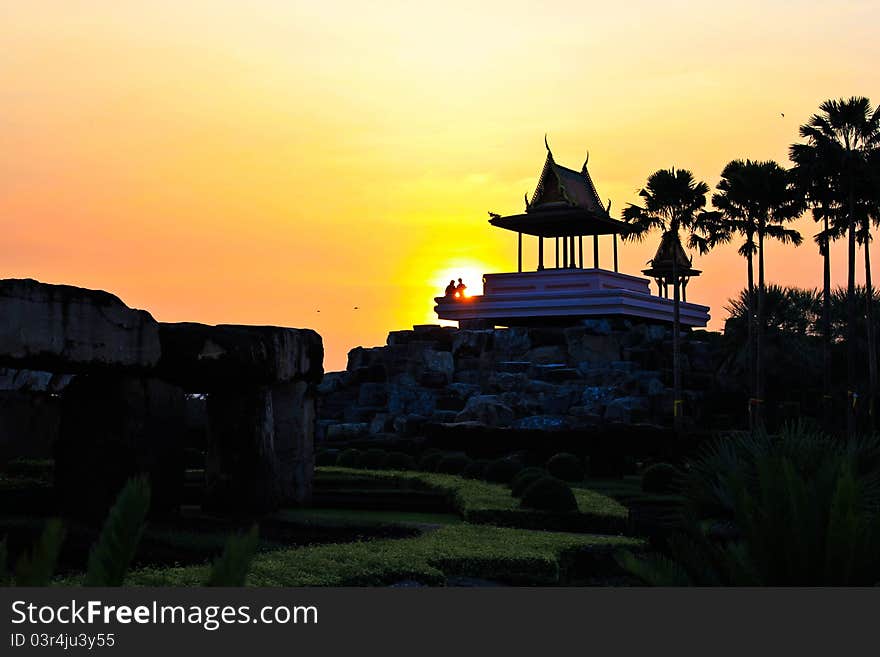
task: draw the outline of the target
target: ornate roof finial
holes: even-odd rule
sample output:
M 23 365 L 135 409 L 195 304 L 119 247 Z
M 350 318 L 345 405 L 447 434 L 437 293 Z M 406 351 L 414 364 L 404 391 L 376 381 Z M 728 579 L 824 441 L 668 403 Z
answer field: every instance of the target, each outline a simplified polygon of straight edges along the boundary
M 586 173 L 587 169 L 587 165 L 589 160 L 589 151 L 587 151 L 586 156 L 584 163 L 582 167 L 582 172 Z
M 545 146 L 547 150 L 551 155 L 552 157 L 552 152 L 549 146 L 547 133 L 545 131 L 544 140 Z
M 610 211 L 612 202 L 610 198 L 609 198 L 606 210 L 606 214 L 610 214 Z
M 530 206 L 527 193 L 524 193 L 524 197 L 526 209 L 527 212 L 528 210 L 529 212 Z

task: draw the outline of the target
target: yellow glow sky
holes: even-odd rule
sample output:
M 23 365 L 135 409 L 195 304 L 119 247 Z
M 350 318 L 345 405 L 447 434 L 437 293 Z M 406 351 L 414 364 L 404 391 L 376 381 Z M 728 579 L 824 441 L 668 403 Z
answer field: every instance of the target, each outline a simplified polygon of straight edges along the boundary
M 107 289 L 164 321 L 262 323 L 315 328 L 324 336 L 327 370 L 341 369 L 349 347 L 383 343 L 388 330 L 434 321 L 431 297 L 462 272 L 474 293 L 479 273 L 515 269 L 516 235 L 488 227 L 486 212 L 520 212 L 524 192 L 531 193 L 544 160 L 543 133 L 547 131 L 558 163 L 578 169 L 589 149 L 590 169 L 601 197 L 618 212 L 657 167 L 687 167 L 714 187 L 725 162 L 739 156 L 783 161 L 800 125 L 826 97 L 859 94 L 880 102 L 878 2 L 707 2 L 702 9 L 693 2 L 422 2 L 166 1 L 0 0 L 0 274 Z M 720 328 L 725 301 L 745 283 L 745 264 L 730 246 L 695 262 L 707 273 L 689 286 L 689 299 L 713 305 L 713 326 Z M 770 280 L 812 286 L 821 283 L 821 262 L 811 242 L 798 249 L 769 249 L 767 267 Z M 621 249 L 621 270 L 635 273 L 653 252 L 655 241 Z M 835 280 L 842 283 L 845 265 L 842 244 L 832 254 Z M 534 244 L 527 239 L 527 267 L 534 263 Z M 805 218 L 800 229 L 811 237 L 816 228 Z

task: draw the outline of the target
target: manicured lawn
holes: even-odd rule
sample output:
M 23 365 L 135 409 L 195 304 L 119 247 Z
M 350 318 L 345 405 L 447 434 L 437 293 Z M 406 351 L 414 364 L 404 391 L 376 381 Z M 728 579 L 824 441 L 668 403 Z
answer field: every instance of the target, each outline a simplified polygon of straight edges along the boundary
M 344 525 L 354 524 L 361 525 L 370 523 L 381 524 L 397 524 L 423 526 L 459 524 L 463 521 L 459 516 L 452 514 L 410 512 L 404 511 L 352 510 L 344 509 L 286 509 L 272 516 L 284 522 L 307 523 L 319 523 L 323 525 L 338 523 Z
M 442 585 L 448 576 L 477 577 L 524 585 L 545 585 L 564 584 L 574 579 L 616 572 L 610 554 L 620 548 L 639 548 L 641 541 L 625 537 L 533 531 L 465 524 L 445 526 L 411 539 L 387 539 L 262 552 L 255 557 L 247 583 L 254 586 L 363 586 L 386 585 L 403 580 L 415 580 L 425 584 Z M 207 573 L 207 565 L 158 569 L 146 568 L 131 573 L 126 580 L 127 585 L 161 586 L 197 586 L 203 582 Z
M 333 467 L 317 468 L 316 481 L 341 488 L 373 490 L 380 485 L 395 489 L 427 490 L 447 494 L 452 505 L 467 522 L 527 528 L 572 531 L 608 532 L 617 533 L 623 530 L 628 513 L 627 508 L 609 496 L 587 488 L 573 488 L 580 513 L 554 514 L 521 508 L 519 499 L 512 496 L 507 486 L 466 479 L 452 475 L 407 471 L 393 471 L 363 470 Z

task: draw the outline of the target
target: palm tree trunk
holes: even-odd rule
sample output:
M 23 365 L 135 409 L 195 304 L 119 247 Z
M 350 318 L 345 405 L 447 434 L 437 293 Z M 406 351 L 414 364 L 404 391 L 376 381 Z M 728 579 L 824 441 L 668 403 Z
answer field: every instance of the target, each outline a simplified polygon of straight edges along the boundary
M 682 426 L 682 418 L 683 404 L 681 390 L 680 330 L 680 293 L 677 266 L 677 258 L 673 254 L 672 274 L 673 278 L 674 298 L 673 337 L 673 394 L 674 398 L 673 421 L 676 434 L 680 433 Z
M 868 395 L 868 418 L 870 431 L 874 429 L 874 407 L 877 388 L 877 360 L 873 320 L 873 296 L 870 255 L 870 227 L 866 219 L 864 227 L 865 233 L 864 242 L 865 277 L 867 341 L 869 384 Z
M 755 379 L 755 360 L 754 327 L 755 298 L 754 293 L 754 270 L 753 255 L 750 250 L 747 255 L 747 263 L 748 267 L 747 278 L 748 283 L 747 288 L 747 357 L 748 361 L 747 366 L 747 374 L 750 387 L 754 385 Z M 754 430 L 754 425 L 752 408 L 753 402 L 749 401 L 749 429 Z
M 763 351 L 764 317 L 765 289 L 764 246 L 764 240 L 763 231 L 758 231 L 758 295 L 756 331 L 755 378 L 755 392 L 753 420 L 755 428 L 759 429 L 763 427 L 764 419 L 763 407 L 764 401 L 763 397 L 764 393 Z
M 831 286 L 830 259 L 830 241 L 829 224 L 827 213 L 823 212 L 824 216 L 824 241 L 823 246 L 824 250 L 823 275 L 823 315 L 822 319 L 823 329 L 823 345 L 822 349 L 823 365 L 823 424 L 826 430 L 830 429 L 832 404 L 831 389 Z
M 851 212 L 849 216 L 848 239 L 848 270 L 847 293 L 847 392 L 846 415 L 846 427 L 848 436 L 854 436 L 856 428 L 855 405 L 857 397 L 855 392 L 856 384 L 856 318 L 855 295 L 855 276 L 856 242 L 855 228 Z

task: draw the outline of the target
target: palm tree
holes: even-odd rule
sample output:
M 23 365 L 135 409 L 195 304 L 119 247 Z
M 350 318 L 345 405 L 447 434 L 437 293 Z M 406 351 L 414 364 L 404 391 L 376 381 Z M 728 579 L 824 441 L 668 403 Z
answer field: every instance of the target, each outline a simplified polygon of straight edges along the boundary
M 738 252 L 747 259 L 747 284 L 749 307 L 748 337 L 750 368 L 749 373 L 754 385 L 754 394 L 750 404 L 750 423 L 753 427 L 762 424 L 762 406 L 764 391 L 764 377 L 762 352 L 764 329 L 765 286 L 764 245 L 765 239 L 775 239 L 785 243 L 801 244 L 802 238 L 798 231 L 786 228 L 782 225 L 800 215 L 800 207 L 796 200 L 796 193 L 790 184 L 788 172 L 774 161 L 761 162 L 736 159 L 725 166 L 712 201 L 722 216 L 722 224 L 728 232 L 742 235 L 745 239 Z M 755 302 L 754 267 L 753 259 L 757 255 L 758 261 L 757 305 Z
M 623 218 L 630 226 L 622 238 L 641 241 L 654 229 L 663 230 L 663 238 L 672 240 L 673 251 L 681 245 L 680 230 L 689 231 L 693 242 L 702 250 L 708 250 L 712 243 L 711 239 L 699 240 L 699 223 L 707 201 L 706 196 L 710 189 L 703 181 L 696 181 L 690 170 L 660 169 L 649 176 L 645 187 L 639 193 L 644 205 L 629 204 L 623 211 Z M 681 429 L 681 403 L 680 312 L 680 279 L 677 267 L 677 259 L 672 257 L 673 300 L 674 304 L 673 323 L 673 383 L 674 403 L 673 414 L 676 431 Z
M 857 214 L 859 181 L 864 175 L 870 153 L 880 145 L 880 109 L 874 109 L 866 97 L 852 97 L 848 99 L 827 100 L 820 105 L 820 113 L 812 115 L 807 124 L 800 126 L 800 135 L 807 140 L 809 146 L 816 149 L 821 156 L 830 158 L 832 165 L 836 165 L 840 181 L 836 189 L 838 202 L 845 211 L 845 226 L 848 238 L 847 306 L 848 310 L 847 367 L 848 401 L 847 406 L 847 433 L 852 436 L 855 432 L 856 347 L 855 330 L 856 321 L 855 288 L 856 244 L 859 225 Z M 868 328 L 869 391 L 869 410 L 872 410 L 877 384 L 876 350 L 874 343 L 873 328 Z M 872 315 L 872 304 L 869 300 L 867 314 Z M 866 266 L 870 268 L 870 262 L 866 247 Z
M 832 395 L 831 372 L 831 347 L 832 339 L 831 316 L 832 292 L 831 283 L 830 244 L 845 234 L 845 219 L 836 200 L 836 194 L 839 187 L 839 167 L 835 162 L 835 149 L 822 148 L 828 144 L 820 143 L 815 146 L 804 144 L 793 144 L 790 148 L 790 159 L 795 165 L 791 171 L 793 183 L 811 208 L 814 221 L 821 222 L 822 228 L 813 238 L 823 259 L 822 324 L 823 399 L 822 404 L 824 425 L 828 431 L 831 426 Z

